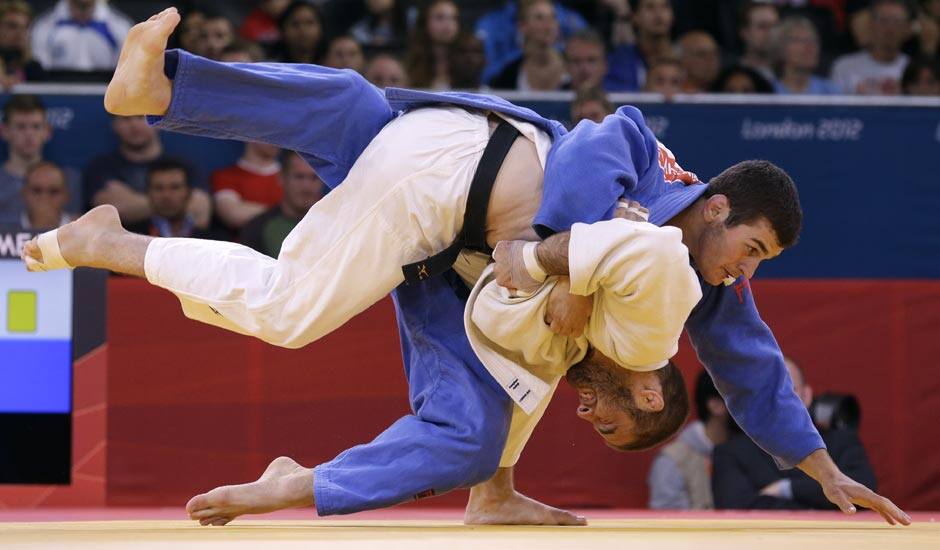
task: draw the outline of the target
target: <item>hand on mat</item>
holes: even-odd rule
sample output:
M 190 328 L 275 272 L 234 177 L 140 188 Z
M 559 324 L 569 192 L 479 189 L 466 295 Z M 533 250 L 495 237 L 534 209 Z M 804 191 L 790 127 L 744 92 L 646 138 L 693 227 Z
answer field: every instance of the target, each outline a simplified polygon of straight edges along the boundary
M 550 293 L 544 320 L 552 332 L 563 336 L 574 337 L 583 334 L 593 309 L 593 296 L 582 296 L 570 294 L 570 280 L 566 277 L 560 277 Z
M 621 199 L 618 203 L 618 205 L 614 213 L 614 217 L 641 222 L 647 222 L 649 217 L 649 210 L 636 201 L 624 199 Z
M 911 518 L 888 499 L 877 494 L 863 485 L 840 473 L 832 481 L 820 482 L 826 498 L 839 507 L 844 513 L 851 514 L 856 512 L 855 505 L 859 505 L 877 512 L 891 525 L 898 523 L 908 526 L 911 522 Z
M 523 253 L 523 248 L 528 241 L 516 240 L 514 241 L 500 241 L 494 249 L 493 256 L 495 262 L 494 273 L 498 284 L 512 291 L 519 291 L 527 293 L 535 292 L 542 284 L 530 275 L 525 265 Z

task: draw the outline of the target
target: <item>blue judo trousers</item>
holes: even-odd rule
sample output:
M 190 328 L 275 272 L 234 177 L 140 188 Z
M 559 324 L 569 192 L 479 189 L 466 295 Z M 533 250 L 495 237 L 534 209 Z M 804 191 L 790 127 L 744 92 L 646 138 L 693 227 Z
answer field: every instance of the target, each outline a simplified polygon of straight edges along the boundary
M 166 73 L 174 82 L 173 98 L 166 116 L 148 118 L 151 123 L 168 130 L 216 138 L 266 142 L 301 153 L 330 188 L 340 185 L 360 154 L 385 125 L 403 109 L 442 104 L 500 112 L 535 125 L 552 136 L 553 144 L 546 165 L 542 201 L 534 227 L 543 236 L 569 229 L 574 222 L 591 223 L 610 218 L 620 197 L 638 200 L 650 209 L 650 221 L 661 225 L 700 198 L 706 186 L 667 181 L 658 163 L 658 144 L 637 109 L 625 106 L 599 124 L 583 122 L 569 133 L 560 124 L 494 96 L 387 89 L 384 95 L 355 72 L 308 65 L 218 63 L 173 49 L 166 54 Z M 475 484 L 488 479 L 497 469 L 509 427 L 511 400 L 476 357 L 465 334 L 463 315 L 467 290 L 452 271 L 413 286 L 401 286 L 393 292 L 413 415 L 402 417 L 370 443 L 354 447 L 315 469 L 315 499 L 319 515 L 340 514 L 382 507 Z M 735 421 L 782 467 L 791 467 L 824 445 L 799 398 L 794 393 L 776 340 L 759 316 L 745 278 L 732 287 L 711 287 L 700 278 L 704 296 L 685 323 L 694 347 L 721 392 Z

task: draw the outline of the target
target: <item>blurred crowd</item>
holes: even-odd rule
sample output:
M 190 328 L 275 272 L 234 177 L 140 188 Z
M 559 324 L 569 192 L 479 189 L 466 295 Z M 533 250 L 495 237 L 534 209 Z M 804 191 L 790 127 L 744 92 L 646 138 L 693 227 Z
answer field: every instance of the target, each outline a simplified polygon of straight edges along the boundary
M 652 92 L 671 102 L 697 93 L 940 95 L 940 0 L 472 0 L 261 0 L 254 2 L 175 2 L 183 17 L 169 44 L 221 62 L 250 63 L 264 61 L 318 64 L 357 71 L 377 86 L 467 90 L 574 91 L 570 120 L 600 120 L 613 110 L 610 92 Z M 127 228 L 155 235 L 237 239 L 275 257 L 283 238 L 324 191 L 321 180 L 298 155 L 250 142 L 234 166 L 201 175 L 197 159 L 168 158 L 157 132 L 140 117 L 117 117 L 111 122 L 119 147 L 81 167 L 62 167 L 42 156 L 52 131 L 40 98 L 18 93 L 5 101 L 2 133 L 9 155 L 0 168 L 0 224 L 38 230 L 53 227 L 98 204 L 116 205 Z M 7 91 L 24 82 L 108 81 L 125 38 L 133 23 L 172 3 L 146 0 L 0 0 L 0 83 Z
M 437 89 L 578 90 L 596 87 L 608 92 L 648 91 L 666 94 L 712 92 L 803 94 L 937 94 L 940 35 L 940 0 L 421 0 L 261 0 L 254 2 L 178 2 L 184 17 L 172 44 L 215 60 L 311 63 L 356 70 L 380 86 L 405 86 Z M 134 20 L 124 10 L 141 18 L 170 3 L 160 2 L 85 0 L 57 0 L 37 14 L 26 0 L 1 0 L 0 5 L 0 51 L 4 87 L 25 81 L 81 78 L 81 73 L 104 76 L 114 68 L 122 42 Z

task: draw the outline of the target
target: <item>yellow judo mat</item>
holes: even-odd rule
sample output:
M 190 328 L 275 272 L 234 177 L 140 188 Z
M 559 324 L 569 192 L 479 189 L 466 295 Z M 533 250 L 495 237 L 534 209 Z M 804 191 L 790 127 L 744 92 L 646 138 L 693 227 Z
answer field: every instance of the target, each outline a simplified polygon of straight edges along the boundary
M 359 550 L 429 549 L 444 550 L 479 549 L 592 549 L 640 549 L 669 550 L 676 549 L 823 550 L 850 549 L 855 550 L 940 549 L 940 523 L 922 521 L 905 528 L 869 521 L 842 521 L 739 519 L 599 519 L 584 527 L 558 527 L 466 526 L 457 521 L 426 520 L 418 521 L 295 520 L 287 521 L 238 520 L 224 527 L 203 527 L 188 521 L 111 521 L 0 523 L 0 546 L 3 550 L 24 549 L 142 549 L 163 548 L 204 550 L 213 549 L 304 549 L 319 548 Z

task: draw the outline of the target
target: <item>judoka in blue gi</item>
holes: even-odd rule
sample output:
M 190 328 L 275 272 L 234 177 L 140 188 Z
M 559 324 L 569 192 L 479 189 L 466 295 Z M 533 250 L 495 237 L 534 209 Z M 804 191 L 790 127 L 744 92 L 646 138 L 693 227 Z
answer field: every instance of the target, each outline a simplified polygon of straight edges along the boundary
M 701 283 L 703 297 L 685 323 L 694 346 L 741 427 L 783 467 L 799 467 L 821 483 L 828 498 L 846 512 L 855 512 L 853 503 L 877 510 L 889 523 L 910 521 L 893 503 L 843 475 L 832 462 L 803 405 L 793 393 L 779 349 L 768 327 L 760 320 L 747 284 L 760 262 L 778 254 L 797 240 L 801 216 L 794 186 L 785 173 L 767 162 L 750 162 L 734 166 L 707 185 L 668 180 L 660 163 L 662 152 L 638 110 L 625 106 L 599 124 L 584 122 L 568 134 L 561 124 L 492 96 L 389 89 L 383 94 L 356 74 L 309 65 L 221 64 L 164 47 L 180 16 L 171 8 L 136 26 L 129 35 L 105 99 L 106 109 L 117 115 L 155 115 L 150 120 L 160 128 L 213 137 L 268 142 L 300 153 L 333 190 L 315 206 L 285 242 L 278 260 L 263 257 L 237 244 L 154 238 L 124 233 L 112 207 L 98 207 L 76 222 L 27 244 L 23 256 L 32 270 L 74 266 L 101 267 L 142 277 L 177 294 L 187 316 L 284 346 L 299 347 L 324 335 L 393 290 L 413 414 L 401 418 L 369 444 L 356 446 L 312 470 L 282 456 L 254 483 L 218 488 L 192 499 L 186 509 L 204 524 L 224 524 L 239 515 L 314 504 L 320 515 L 352 513 L 473 485 L 467 521 L 493 523 L 578 523 L 579 518 L 528 499 L 512 490 L 512 468 L 499 468 L 512 402 L 473 354 L 462 324 L 467 287 L 450 270 L 436 275 L 420 262 L 448 248 L 461 233 L 471 180 L 498 122 L 505 122 L 523 137 L 514 141 L 505 163 L 526 163 L 543 191 L 540 204 L 507 183 L 504 209 L 498 180 L 490 200 L 490 217 L 517 221 L 486 232 L 486 241 L 546 238 L 535 250 L 548 274 L 565 275 L 567 268 L 567 232 L 573 223 L 592 223 L 611 218 L 620 200 L 629 198 L 648 207 L 652 224 L 679 226 Z M 518 243 L 509 242 L 498 264 L 504 285 L 523 288 L 532 283 Z M 601 391 L 583 398 L 579 414 L 598 428 Z M 605 439 L 629 437 L 629 426 L 600 430 Z M 401 286 L 409 263 L 421 283 Z M 561 318 L 577 308 L 559 308 Z M 571 295 L 571 305 L 585 298 Z

